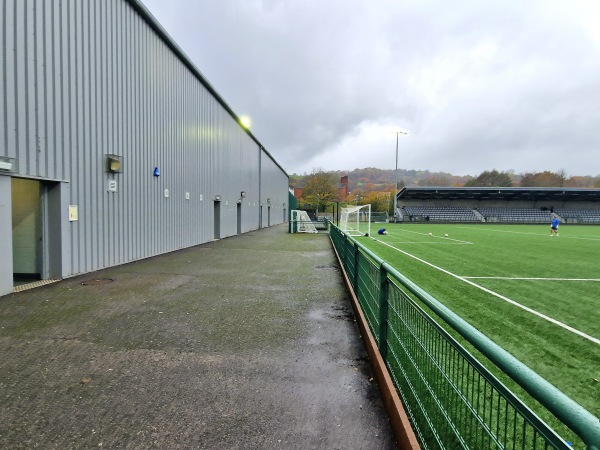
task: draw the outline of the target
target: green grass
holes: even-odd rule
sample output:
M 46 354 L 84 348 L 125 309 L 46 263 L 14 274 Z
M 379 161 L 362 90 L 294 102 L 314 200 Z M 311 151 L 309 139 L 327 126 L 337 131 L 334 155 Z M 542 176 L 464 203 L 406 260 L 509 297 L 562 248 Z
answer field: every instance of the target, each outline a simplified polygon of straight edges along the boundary
M 387 224 L 387 236 L 373 235 L 376 239 L 361 237 L 357 239 L 418 285 L 595 415 L 600 417 L 600 345 L 592 339 L 600 340 L 600 262 L 600 227 L 561 225 L 559 237 L 549 237 L 549 225 Z M 507 299 L 553 319 L 592 338 L 586 338 L 510 303 Z

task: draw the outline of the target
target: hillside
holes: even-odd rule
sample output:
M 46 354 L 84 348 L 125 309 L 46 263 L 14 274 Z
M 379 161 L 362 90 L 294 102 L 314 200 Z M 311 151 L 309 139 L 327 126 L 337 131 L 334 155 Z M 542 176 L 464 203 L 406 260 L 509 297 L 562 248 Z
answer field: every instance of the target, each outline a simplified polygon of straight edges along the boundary
M 514 187 L 563 187 L 586 188 L 600 188 L 600 177 L 582 176 L 572 176 L 568 177 L 561 171 L 555 173 L 546 171 L 534 173 L 516 174 L 509 172 L 486 171 L 476 177 L 470 176 L 459 176 L 443 172 L 431 172 L 427 170 L 418 170 L 398 169 L 398 186 L 451 186 L 460 187 L 466 184 L 474 186 L 488 186 L 490 172 L 503 176 L 502 180 L 509 179 Z M 350 171 L 328 171 L 339 179 L 347 175 L 349 179 L 348 185 L 349 192 L 360 191 L 366 192 L 377 191 L 388 191 L 393 188 L 395 180 L 395 173 L 394 169 L 386 170 L 375 168 L 363 168 Z M 291 174 L 290 179 L 290 187 L 302 187 L 305 179 L 311 175 L 307 174 L 302 175 Z M 491 184 L 490 185 L 505 186 L 508 184 Z

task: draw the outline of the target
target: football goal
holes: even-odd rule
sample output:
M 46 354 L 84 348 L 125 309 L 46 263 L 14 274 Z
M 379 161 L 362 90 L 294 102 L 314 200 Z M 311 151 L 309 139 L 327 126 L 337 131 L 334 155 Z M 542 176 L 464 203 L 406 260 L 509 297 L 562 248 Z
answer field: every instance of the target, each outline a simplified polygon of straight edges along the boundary
M 315 226 L 312 222 L 306 211 L 300 210 L 291 210 L 291 220 L 292 224 L 291 231 L 293 233 L 318 233 L 318 232 Z
M 371 205 L 367 203 L 367 205 L 353 206 L 342 208 L 340 219 L 340 229 L 347 234 L 351 236 L 370 236 L 371 212 Z

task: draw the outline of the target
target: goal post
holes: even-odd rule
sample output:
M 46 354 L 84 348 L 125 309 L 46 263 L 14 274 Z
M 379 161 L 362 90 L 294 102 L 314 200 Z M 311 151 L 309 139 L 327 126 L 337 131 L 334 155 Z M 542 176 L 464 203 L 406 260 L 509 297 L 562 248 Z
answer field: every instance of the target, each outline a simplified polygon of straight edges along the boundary
M 306 211 L 302 210 L 291 210 L 291 233 L 318 233 L 317 229 L 311 220 Z
M 371 205 L 367 203 L 367 205 L 353 206 L 342 208 L 340 219 L 340 229 L 347 234 L 351 236 L 370 236 L 371 212 Z

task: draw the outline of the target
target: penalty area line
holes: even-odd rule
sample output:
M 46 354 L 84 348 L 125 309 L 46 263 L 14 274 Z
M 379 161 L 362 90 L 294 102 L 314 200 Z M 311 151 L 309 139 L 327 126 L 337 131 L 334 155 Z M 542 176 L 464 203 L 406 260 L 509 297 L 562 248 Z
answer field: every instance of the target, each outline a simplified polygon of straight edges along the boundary
M 466 244 L 472 245 L 474 243 L 467 241 L 465 241 L 444 236 L 439 235 L 435 235 L 421 232 L 414 231 L 402 229 L 398 230 L 406 233 L 411 233 L 423 236 L 426 236 L 434 238 L 442 239 L 445 241 L 452 241 L 457 243 Z M 418 242 L 421 243 L 423 242 Z
M 566 281 L 589 282 L 600 282 L 600 279 L 596 279 L 566 278 L 554 278 L 532 277 L 495 277 L 473 276 L 465 276 L 464 279 L 480 279 L 503 280 L 512 280 L 539 281 L 537 280 L 546 281 Z
M 524 235 L 533 236 L 537 236 L 541 237 L 550 236 L 550 234 L 545 231 L 542 233 L 525 232 L 510 230 L 501 230 L 484 227 L 476 228 L 478 227 L 472 227 L 462 226 L 456 228 L 480 231 L 485 228 L 487 232 L 488 231 L 499 233 L 504 233 Z M 564 234 L 559 237 L 565 238 L 583 240 L 596 241 L 600 241 L 600 238 L 595 236 L 580 236 L 566 235 Z
M 399 245 L 399 244 L 408 245 L 463 245 L 466 243 L 462 242 L 445 242 L 439 241 L 431 242 L 427 242 L 405 241 L 395 241 L 394 239 L 393 243 Z M 379 240 L 376 238 L 371 238 L 374 240 Z
M 537 311 L 500 294 L 475 283 L 467 279 L 440 267 L 409 253 L 395 247 L 382 241 L 377 241 L 401 253 L 418 261 L 455 278 L 487 293 L 511 304 L 521 309 L 539 317 L 564 329 L 582 337 L 600 346 L 600 340 L 583 332 L 561 322 L 551 317 L 545 315 Z

